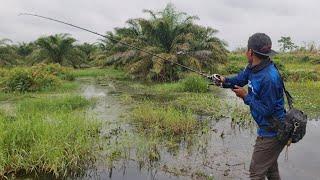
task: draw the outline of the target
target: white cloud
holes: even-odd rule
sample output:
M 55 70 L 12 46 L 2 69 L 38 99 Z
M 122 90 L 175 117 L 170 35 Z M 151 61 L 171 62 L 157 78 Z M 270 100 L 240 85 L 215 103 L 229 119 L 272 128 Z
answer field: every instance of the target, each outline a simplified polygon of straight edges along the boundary
M 0 38 L 9 38 L 15 41 L 30 41 L 34 40 L 41 35 L 45 35 L 59 33 L 70 33 L 81 42 L 85 41 L 94 42 L 98 37 L 79 30 L 55 23 L 29 17 L 16 16 L 21 12 L 30 12 L 52 17 L 71 22 L 75 24 L 89 28 L 101 33 L 112 30 L 115 27 L 123 26 L 126 20 L 130 18 L 143 17 L 142 9 L 161 9 L 169 2 L 174 3 L 179 10 L 184 11 L 192 15 L 198 15 L 200 19 L 198 23 L 205 26 L 210 26 L 219 30 L 217 36 L 228 42 L 230 49 L 246 45 L 248 37 L 255 32 L 264 32 L 270 35 L 276 48 L 277 48 L 277 40 L 282 36 L 290 36 L 298 45 L 304 41 L 314 41 L 319 43 L 320 35 L 320 23 L 316 23 L 320 15 L 318 9 L 320 2 L 313 0 L 306 0 L 302 1 L 294 0 L 270 0 L 266 1 L 248 0 L 244 1 L 234 0 L 174 0 L 170 1 L 148 0 L 54 0 L 0 0 L 1 5 L 0 10 Z

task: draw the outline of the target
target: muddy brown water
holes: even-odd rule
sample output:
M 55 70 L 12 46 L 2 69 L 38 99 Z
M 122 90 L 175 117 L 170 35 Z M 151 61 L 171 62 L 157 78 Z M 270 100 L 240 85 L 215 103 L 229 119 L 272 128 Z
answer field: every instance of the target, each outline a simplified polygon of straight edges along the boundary
M 88 169 L 83 177 L 77 179 L 99 179 L 122 180 L 145 180 L 188 179 L 200 179 L 202 173 L 208 177 L 212 176 L 216 179 L 248 179 L 248 170 L 252 151 L 256 135 L 255 127 L 250 129 L 236 128 L 232 127 L 230 118 L 225 118 L 211 123 L 211 130 L 207 133 L 198 136 L 194 139 L 195 143 L 191 147 L 183 144 L 179 144 L 179 148 L 173 154 L 169 149 L 164 147 L 160 148 L 159 152 L 161 159 L 152 167 L 141 167 L 139 163 L 132 159 L 120 160 L 114 163 L 111 169 L 107 164 L 104 152 L 101 152 L 100 158 L 92 168 Z M 306 137 L 300 142 L 290 146 L 288 152 L 289 157 L 286 161 L 283 151 L 278 160 L 282 179 L 299 180 L 315 180 L 320 179 L 320 158 L 319 153 L 320 145 L 319 141 L 320 133 L 320 121 L 314 120 L 310 120 L 308 124 Z M 122 115 L 126 113 L 128 107 L 120 102 L 115 88 L 111 83 L 107 86 L 101 86 L 96 84 L 91 80 L 81 80 L 83 85 L 81 93 L 88 98 L 97 98 L 98 102 L 92 110 L 105 123 L 102 132 L 102 136 L 110 134 L 116 129 L 123 130 L 127 132 L 132 132 L 132 127 L 122 120 Z M 235 97 L 228 91 L 225 98 L 231 101 L 235 101 Z M 136 136 L 133 132 L 128 136 Z

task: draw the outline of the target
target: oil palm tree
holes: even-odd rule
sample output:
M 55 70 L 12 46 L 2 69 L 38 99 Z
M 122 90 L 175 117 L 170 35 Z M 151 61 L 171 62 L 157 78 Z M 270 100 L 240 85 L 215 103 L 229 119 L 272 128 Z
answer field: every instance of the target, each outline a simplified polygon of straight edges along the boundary
M 15 50 L 14 46 L 8 44 L 13 42 L 9 39 L 1 39 L 0 42 L 0 66 L 9 66 L 16 65 L 17 63 L 17 53 L 16 55 Z
M 227 51 L 225 48 L 226 44 L 215 36 L 218 30 L 197 25 L 193 22 L 199 17 L 189 15 L 183 12 L 178 12 L 172 4 L 168 4 L 164 10 L 157 12 L 149 10 L 142 11 L 150 15 L 150 19 L 137 18 L 139 19 L 130 19 L 127 21 L 128 27 L 116 28 L 114 33 L 108 31 L 107 36 L 122 42 L 128 43 L 149 51 L 173 61 L 196 68 L 200 70 L 213 70 L 216 63 L 223 62 L 226 58 Z M 170 62 L 164 61 L 158 58 L 151 57 L 150 55 L 131 49 L 118 42 L 106 39 L 101 41 L 106 52 L 107 59 L 105 64 L 123 68 L 137 77 L 146 78 L 159 81 L 177 80 L 178 74 L 184 70 L 176 66 L 172 66 Z
M 90 62 L 91 61 L 94 59 L 94 56 L 96 52 L 98 49 L 98 45 L 94 44 L 86 43 L 82 43 L 84 44 L 80 44 L 76 46 L 83 54 L 84 57 L 86 61 Z
M 34 51 L 32 55 L 34 57 L 30 58 L 35 60 L 34 61 L 33 63 L 38 62 L 44 62 L 57 63 L 61 65 L 70 65 L 76 68 L 82 63 L 83 63 L 83 54 L 80 50 L 76 48 L 74 44 L 77 41 L 68 34 L 55 34 L 57 35 L 53 35 L 39 38 L 35 43 L 37 45 L 38 49 Z

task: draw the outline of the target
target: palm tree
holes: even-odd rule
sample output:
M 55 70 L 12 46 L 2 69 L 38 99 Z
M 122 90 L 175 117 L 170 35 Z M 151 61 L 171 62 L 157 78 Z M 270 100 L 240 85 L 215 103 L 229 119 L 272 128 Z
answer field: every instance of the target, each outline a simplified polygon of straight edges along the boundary
M 69 34 L 55 34 L 57 35 L 53 35 L 39 38 L 35 43 L 38 47 L 38 49 L 33 52 L 33 56 L 34 62 L 32 63 L 39 62 L 44 62 L 57 63 L 61 65 L 70 65 L 76 68 L 82 63 L 83 63 L 83 54 L 79 49 L 75 48 L 74 44 L 76 41 L 75 39 L 69 36 Z
M 13 42 L 9 39 L 1 39 L 0 42 L 0 66 L 7 66 L 16 65 L 17 63 L 17 53 L 16 55 L 15 50 L 14 46 L 8 44 Z
M 87 62 L 88 61 L 92 61 L 94 59 L 94 55 L 98 48 L 99 47 L 95 44 L 84 43 L 76 46 L 83 54 Z
M 17 54 L 22 57 L 26 57 L 30 55 L 33 51 L 35 49 L 35 45 L 34 43 L 30 43 L 22 42 L 23 43 L 18 43 L 17 47 L 16 48 Z
M 150 15 L 150 19 L 137 18 L 139 19 L 130 19 L 127 21 L 128 27 L 116 28 L 114 33 L 108 31 L 107 36 L 122 42 L 129 43 L 133 45 L 152 52 L 173 61 L 196 68 L 196 69 L 214 71 L 216 63 L 224 61 L 227 56 L 226 44 L 215 36 L 217 30 L 194 24 L 198 17 L 189 15 L 183 12 L 178 12 L 172 4 L 168 4 L 163 11 L 156 12 L 149 10 L 142 11 Z M 149 55 L 129 48 L 118 42 L 106 39 L 103 39 L 101 42 L 107 57 L 106 65 L 112 65 L 123 68 L 134 75 L 141 78 L 148 78 L 153 80 L 162 81 L 174 80 L 178 79 L 178 74 L 184 70 L 158 58 L 154 58 Z

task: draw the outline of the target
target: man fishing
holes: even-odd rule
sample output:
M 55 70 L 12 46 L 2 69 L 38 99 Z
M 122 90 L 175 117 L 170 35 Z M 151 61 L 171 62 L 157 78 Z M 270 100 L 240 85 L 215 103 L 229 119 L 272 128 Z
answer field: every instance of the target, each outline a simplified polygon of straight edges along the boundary
M 263 33 L 255 33 L 248 39 L 248 47 L 246 54 L 248 61 L 247 67 L 235 77 L 224 77 L 220 76 L 220 82 L 223 87 L 228 88 L 233 87 L 232 91 L 239 97 L 243 99 L 244 103 L 250 107 L 251 114 L 258 126 L 256 142 L 255 143 L 250 166 L 250 178 L 253 180 L 259 180 L 267 178 L 269 179 L 276 180 L 280 179 L 277 160 L 284 146 L 276 139 L 277 131 L 273 127 L 269 120 L 271 117 L 278 121 L 283 122 L 285 117 L 285 113 L 283 91 L 282 79 L 277 69 L 269 57 L 277 53 L 271 49 L 272 43 L 270 37 Z M 248 92 L 242 87 L 248 84 Z

